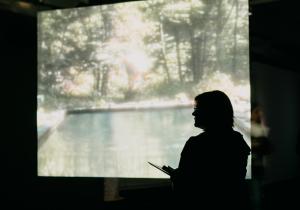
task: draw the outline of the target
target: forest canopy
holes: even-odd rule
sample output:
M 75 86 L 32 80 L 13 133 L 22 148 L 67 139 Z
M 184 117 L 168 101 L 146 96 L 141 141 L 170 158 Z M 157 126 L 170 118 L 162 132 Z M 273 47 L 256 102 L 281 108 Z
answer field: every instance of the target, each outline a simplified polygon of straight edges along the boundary
M 38 16 L 38 87 L 39 107 L 49 111 L 65 109 L 70 110 L 80 108 L 101 108 L 129 104 L 133 107 L 135 103 L 150 102 L 157 103 L 161 102 L 173 104 L 191 101 L 195 95 L 210 88 L 221 89 L 233 97 L 242 97 L 245 101 L 249 99 L 248 10 L 246 0 L 150 0 L 80 8 L 40 12 Z M 212 83 L 212 81 L 226 79 L 231 84 Z M 227 90 L 230 85 L 233 89 Z

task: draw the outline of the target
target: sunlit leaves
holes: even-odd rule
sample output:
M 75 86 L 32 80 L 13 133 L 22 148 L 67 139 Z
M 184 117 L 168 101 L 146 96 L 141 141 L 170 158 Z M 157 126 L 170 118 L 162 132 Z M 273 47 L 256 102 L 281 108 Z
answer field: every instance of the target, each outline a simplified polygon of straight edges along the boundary
M 169 94 L 184 93 L 187 87 L 191 87 L 191 94 L 199 92 L 197 85 L 211 72 L 219 71 L 228 74 L 239 75 L 238 79 L 247 77 L 248 61 L 248 48 L 247 7 L 246 0 L 230 0 L 152 0 L 143 1 L 91 7 L 43 12 L 39 14 L 39 46 L 39 58 L 38 62 L 39 74 L 39 93 L 51 97 L 57 97 L 73 99 L 83 96 L 90 97 L 94 102 L 101 101 L 116 100 L 120 101 L 135 100 L 142 97 L 149 98 L 155 98 L 159 94 Z M 157 92 L 160 88 L 165 90 Z M 235 75 L 231 78 L 235 81 Z

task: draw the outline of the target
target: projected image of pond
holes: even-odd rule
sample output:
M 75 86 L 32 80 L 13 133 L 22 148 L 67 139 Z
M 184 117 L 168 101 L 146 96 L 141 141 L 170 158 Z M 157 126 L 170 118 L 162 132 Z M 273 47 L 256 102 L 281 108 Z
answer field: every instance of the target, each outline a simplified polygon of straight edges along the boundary
M 38 174 L 41 176 L 78 176 L 83 177 L 87 176 L 100 177 L 128 177 L 159 178 L 168 177 L 164 173 L 150 166 L 146 161 L 150 161 L 159 165 L 169 165 L 173 167 L 177 167 L 183 145 L 190 136 L 199 134 L 202 130 L 194 128 L 193 123 L 192 108 L 181 108 L 177 109 L 171 109 L 135 111 L 124 111 L 84 113 L 67 115 L 65 119 L 47 139 L 42 140 L 43 144 L 39 147 L 38 156 Z
M 246 137 L 249 144 L 250 120 L 249 29 L 248 24 L 249 14 L 248 1 L 240 0 L 238 4 L 234 1 L 202 1 L 178 0 L 174 1 L 164 0 L 151 0 L 147 1 L 125 1 L 119 3 L 39 12 L 37 24 L 38 34 L 37 90 L 38 176 L 114 177 L 169 178 L 165 174 L 147 163 L 149 161 L 159 165 L 178 166 L 181 151 L 188 138 L 202 131 L 195 128 L 192 114 L 195 96 L 208 91 L 219 90 L 227 94 L 233 105 L 235 116 L 239 116 L 238 127 Z M 73 114 L 65 110 L 84 110 Z

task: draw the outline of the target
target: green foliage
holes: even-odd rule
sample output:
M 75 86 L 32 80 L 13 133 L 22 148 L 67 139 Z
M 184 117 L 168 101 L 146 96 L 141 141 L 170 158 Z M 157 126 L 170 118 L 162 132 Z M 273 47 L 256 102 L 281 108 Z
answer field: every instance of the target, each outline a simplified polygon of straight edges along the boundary
M 87 107 L 95 105 L 100 106 L 111 102 L 118 103 L 162 97 L 171 98 L 183 92 L 188 96 L 192 90 L 192 85 L 197 86 L 206 75 L 213 71 L 220 71 L 234 75 L 235 79 L 242 79 L 247 77 L 248 61 L 248 13 L 246 0 L 224 0 L 220 1 L 212 0 L 150 0 L 152 1 L 133 2 L 126 4 L 120 4 L 43 12 L 39 13 L 38 22 L 38 70 L 39 94 L 46 97 L 48 108 L 74 108 L 84 106 L 85 102 Z

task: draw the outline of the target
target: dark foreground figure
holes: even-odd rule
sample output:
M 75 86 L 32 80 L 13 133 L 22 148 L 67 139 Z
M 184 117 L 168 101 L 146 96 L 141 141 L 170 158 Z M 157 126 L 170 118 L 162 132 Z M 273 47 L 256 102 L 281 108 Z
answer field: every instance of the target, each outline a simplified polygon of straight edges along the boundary
M 197 136 L 190 137 L 186 143 L 182 151 L 179 166 L 171 174 L 171 178 L 173 185 L 174 193 L 173 206 L 190 207 L 193 209 L 249 209 L 249 205 L 247 201 L 247 190 L 245 181 L 247 162 L 250 153 L 250 149 L 240 133 L 233 129 L 234 115 L 232 105 L 226 94 L 220 91 L 206 92 L 195 97 L 195 109 L 192 114 L 195 118 L 195 127 L 201 128 L 204 131 Z

